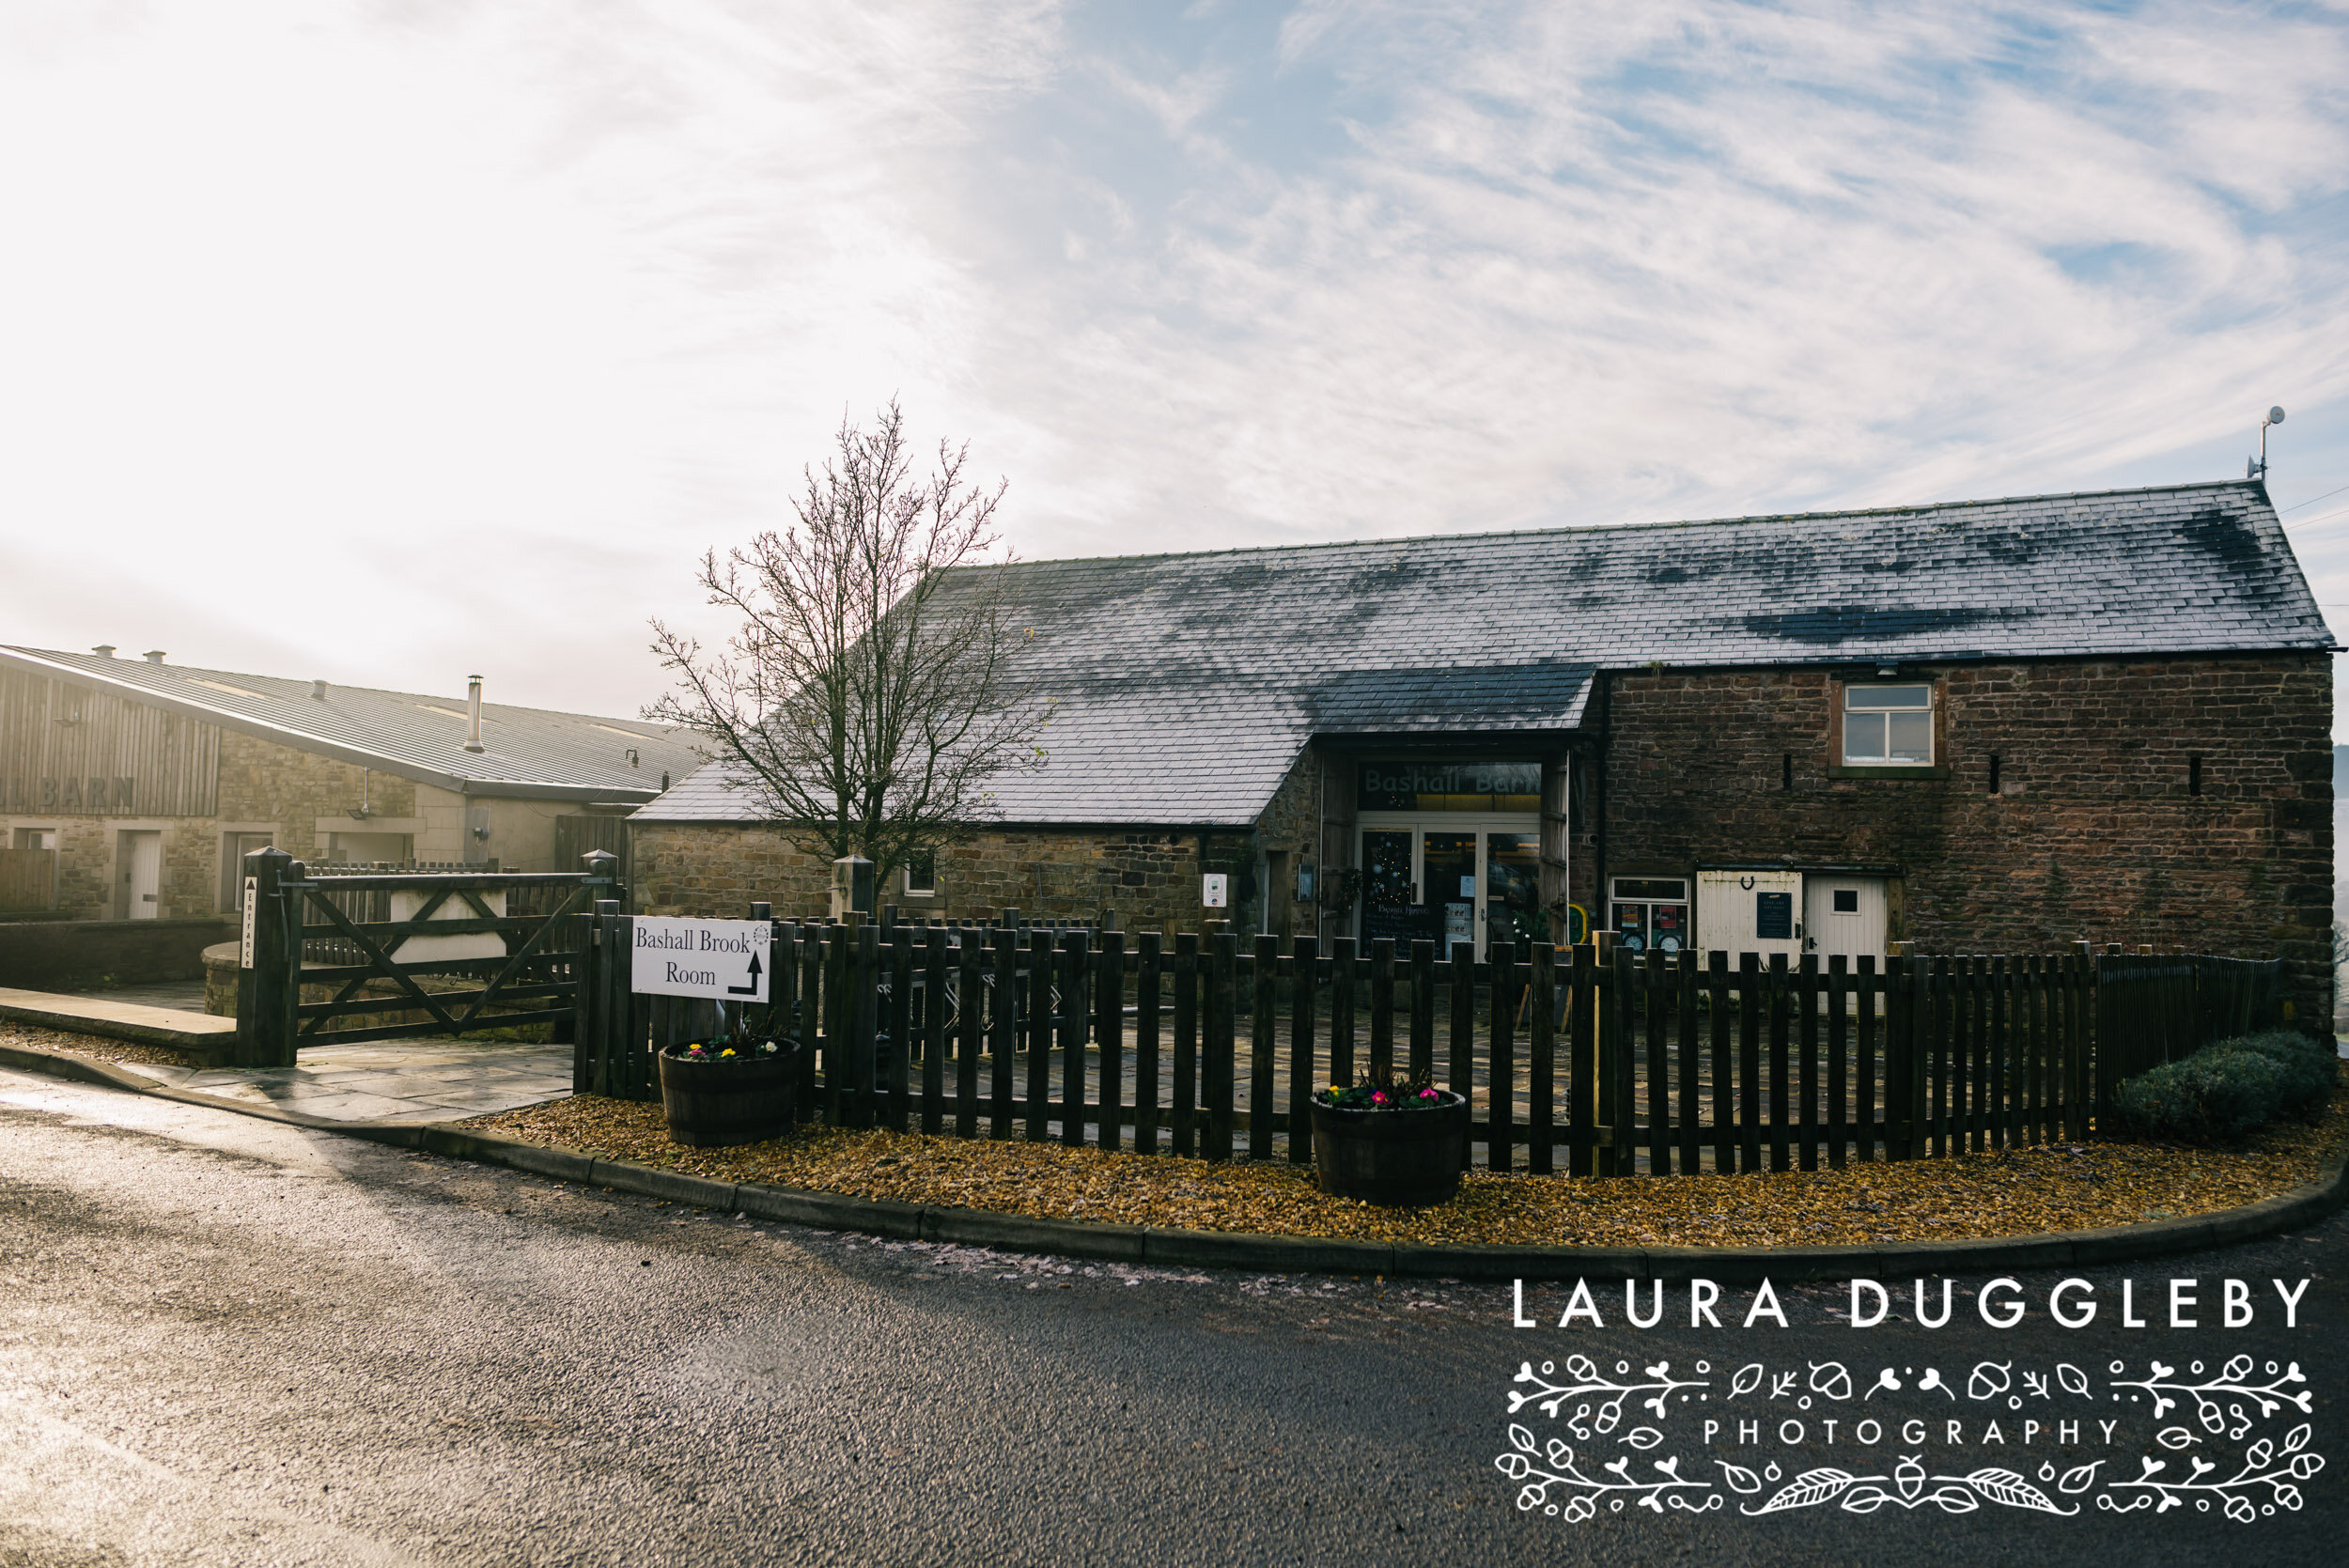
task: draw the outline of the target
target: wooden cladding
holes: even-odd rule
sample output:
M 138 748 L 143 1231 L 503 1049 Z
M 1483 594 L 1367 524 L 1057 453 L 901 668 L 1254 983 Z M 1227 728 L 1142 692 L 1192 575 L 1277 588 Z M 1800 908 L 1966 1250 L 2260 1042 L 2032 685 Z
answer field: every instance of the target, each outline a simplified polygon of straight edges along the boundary
M 147 704 L 23 672 L 0 671 L 0 813 L 52 815 L 205 816 L 217 815 L 219 727 Z

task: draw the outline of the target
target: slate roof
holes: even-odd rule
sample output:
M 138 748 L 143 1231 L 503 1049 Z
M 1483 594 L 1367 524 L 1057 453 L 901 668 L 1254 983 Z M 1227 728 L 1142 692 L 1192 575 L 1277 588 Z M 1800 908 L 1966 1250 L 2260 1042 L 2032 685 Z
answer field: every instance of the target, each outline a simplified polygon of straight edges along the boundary
M 1030 641 L 1017 652 L 1020 671 L 1059 702 L 1043 770 L 1002 779 L 996 802 L 1004 821 L 1239 827 L 1254 822 L 1307 738 L 1316 735 L 1556 734 L 1580 724 L 1594 670 L 1644 665 L 1739 666 L 2330 648 L 2332 641 L 2261 484 L 2234 482 L 1880 509 L 1161 555 L 1031 562 L 1006 567 Z M 741 820 L 745 812 L 712 765 L 638 814 L 638 820 Z
M 0 647 L 0 668 L 16 668 L 148 702 L 234 730 L 465 794 L 642 802 L 657 797 L 663 773 L 681 780 L 704 761 L 688 734 L 650 723 L 484 703 L 484 753 L 465 752 L 467 700 L 329 684 L 324 700 L 313 699 L 311 681 L 33 648 Z

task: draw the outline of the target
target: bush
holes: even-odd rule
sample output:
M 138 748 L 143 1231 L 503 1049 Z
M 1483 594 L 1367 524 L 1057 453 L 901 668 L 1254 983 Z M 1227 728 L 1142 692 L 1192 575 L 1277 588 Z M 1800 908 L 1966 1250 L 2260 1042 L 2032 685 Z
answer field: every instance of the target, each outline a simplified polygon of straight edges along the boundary
M 2329 1105 L 2336 1083 L 2339 1062 L 2337 1048 L 2332 1043 L 2289 1031 L 2276 1031 L 2218 1043 L 2210 1049 L 2230 1049 L 2262 1055 L 2276 1063 L 2281 1072 L 2281 1110 L 2316 1121 Z
M 2324 1043 L 2284 1031 L 2218 1041 L 2184 1059 L 2160 1065 L 2120 1085 L 2114 1095 L 2116 1113 L 2126 1131 L 2140 1137 L 2203 1142 L 2233 1140 L 2288 1111 L 2314 1117 L 2329 1103 L 2336 1074 L 2336 1058 Z

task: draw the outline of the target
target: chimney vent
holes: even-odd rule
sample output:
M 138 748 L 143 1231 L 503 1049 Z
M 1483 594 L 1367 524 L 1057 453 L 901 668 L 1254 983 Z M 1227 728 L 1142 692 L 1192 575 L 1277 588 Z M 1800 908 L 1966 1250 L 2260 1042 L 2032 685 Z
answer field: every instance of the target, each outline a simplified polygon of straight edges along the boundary
M 328 684 L 324 679 L 314 679 L 311 684 L 311 697 L 317 701 L 324 701 L 327 695 Z
M 160 665 L 163 663 L 165 656 L 164 650 L 148 650 L 143 656 L 146 660 L 151 664 Z
M 482 696 L 483 678 L 478 675 L 469 675 L 468 704 L 469 713 L 469 734 L 463 749 L 472 753 L 481 753 L 485 751 L 483 740 Z
M 98 644 L 93 647 L 91 651 L 98 656 L 104 659 L 111 660 L 116 656 L 116 644 Z

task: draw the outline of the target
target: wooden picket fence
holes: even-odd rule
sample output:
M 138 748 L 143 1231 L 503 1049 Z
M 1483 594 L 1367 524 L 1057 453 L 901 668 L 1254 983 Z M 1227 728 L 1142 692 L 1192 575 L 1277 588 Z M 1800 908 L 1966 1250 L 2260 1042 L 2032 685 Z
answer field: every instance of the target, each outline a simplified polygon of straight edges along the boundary
M 2062 955 L 1769 959 L 1635 955 L 1601 939 L 1574 948 L 1493 946 L 1485 963 L 1464 942 L 1439 956 L 1434 944 L 1273 939 L 1020 927 L 770 922 L 770 1001 L 762 1007 L 630 994 L 630 920 L 607 902 L 589 921 L 577 995 L 575 1089 L 583 1093 L 657 1100 L 656 1051 L 712 1032 L 802 1043 L 801 1114 L 841 1126 L 1310 1163 L 1310 1094 L 1361 1069 L 1424 1076 L 1471 1101 L 1471 1159 L 1489 1169 L 1608 1174 L 1813 1169 L 2087 1138 L 2119 1079 L 2220 1036 L 2272 1025 L 2279 986 L 2278 962 L 2075 950 Z

